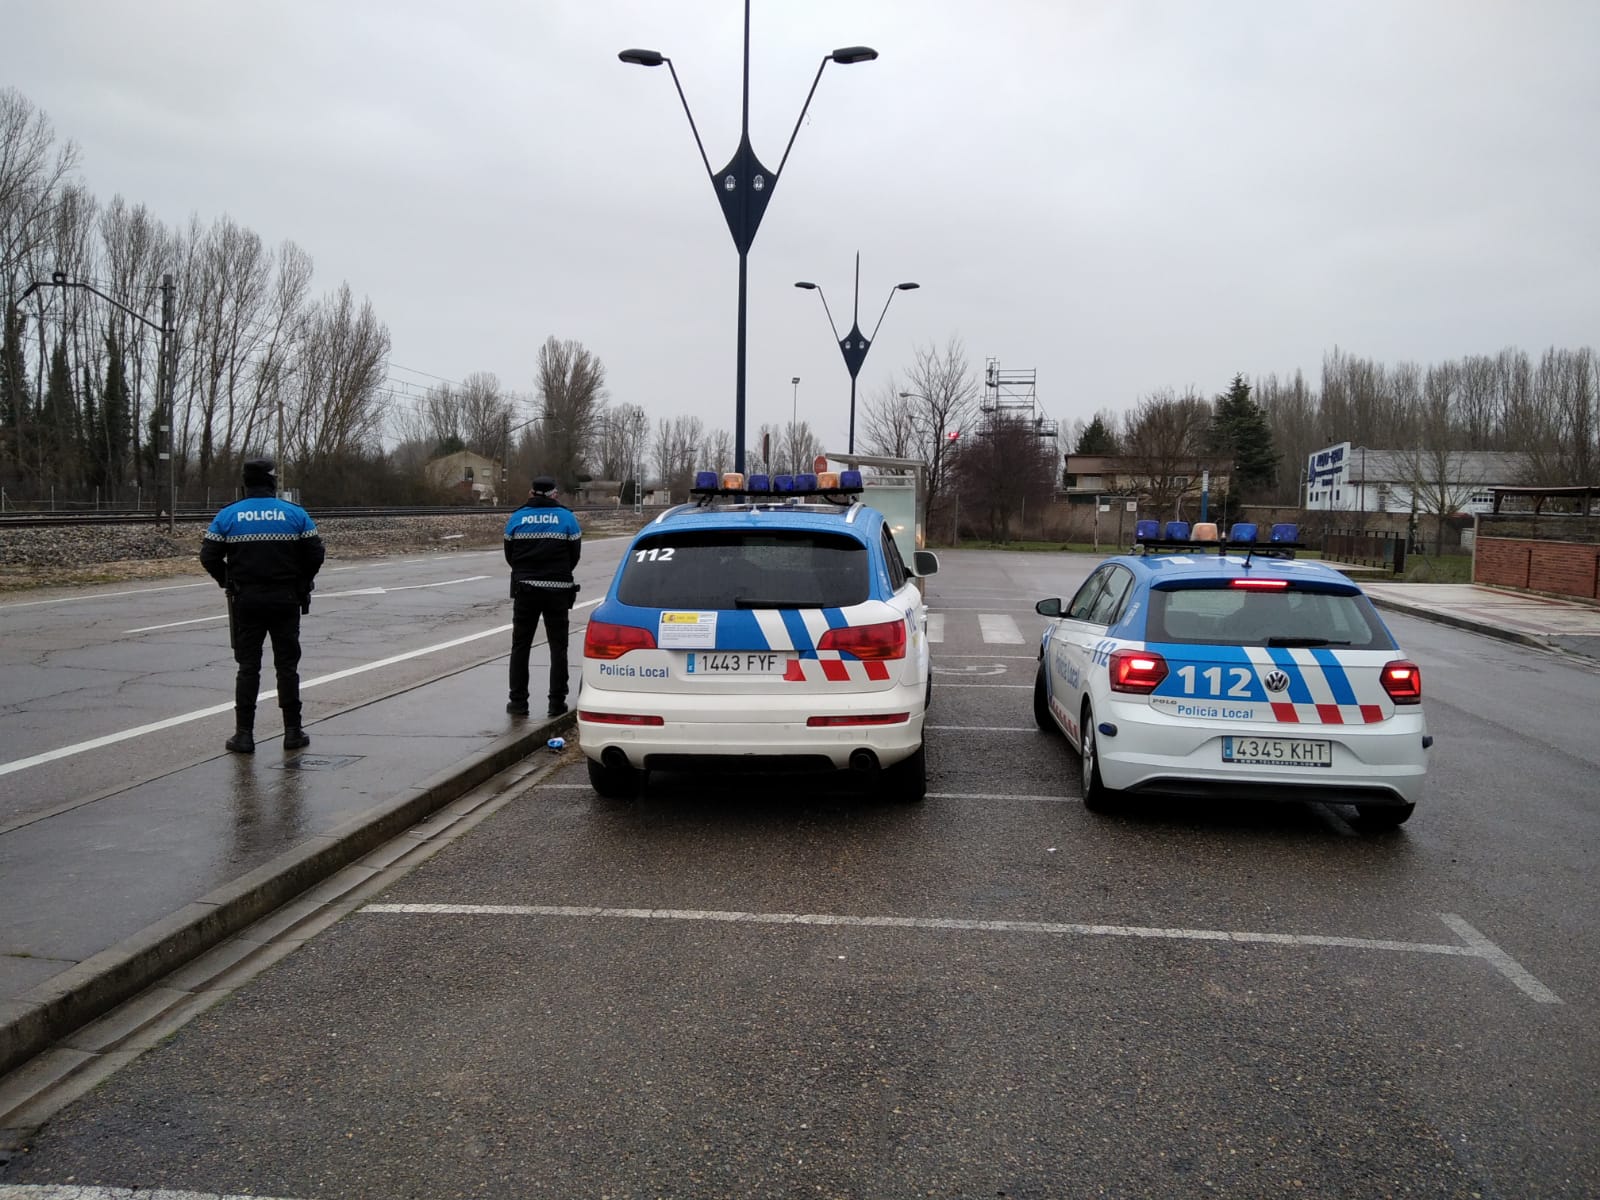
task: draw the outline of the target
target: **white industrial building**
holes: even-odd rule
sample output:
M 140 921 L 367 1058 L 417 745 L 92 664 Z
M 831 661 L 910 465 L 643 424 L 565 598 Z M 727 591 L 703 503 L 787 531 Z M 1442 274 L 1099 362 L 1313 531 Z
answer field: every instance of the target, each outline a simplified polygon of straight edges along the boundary
M 1513 452 L 1415 449 L 1411 450 L 1378 450 L 1342 442 L 1314 452 L 1308 457 L 1304 479 L 1304 506 L 1307 510 L 1400 513 L 1473 513 L 1493 511 L 1493 487 L 1518 484 L 1524 468 L 1524 456 Z

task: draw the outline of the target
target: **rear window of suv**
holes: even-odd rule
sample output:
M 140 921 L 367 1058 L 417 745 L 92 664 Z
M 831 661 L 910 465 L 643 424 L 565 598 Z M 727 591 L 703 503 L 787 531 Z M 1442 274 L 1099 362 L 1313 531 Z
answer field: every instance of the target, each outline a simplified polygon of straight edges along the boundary
M 1329 646 L 1356 649 L 1394 650 L 1395 645 L 1364 594 L 1294 589 L 1271 591 L 1229 587 L 1225 582 L 1210 586 L 1151 590 L 1146 640 L 1156 642 L 1245 646 Z
M 617 600 L 636 607 L 680 609 L 792 608 L 844 607 L 864 602 L 869 596 L 869 557 L 866 545 L 850 536 L 819 531 L 721 529 L 665 532 L 639 540 L 631 549 L 618 586 Z

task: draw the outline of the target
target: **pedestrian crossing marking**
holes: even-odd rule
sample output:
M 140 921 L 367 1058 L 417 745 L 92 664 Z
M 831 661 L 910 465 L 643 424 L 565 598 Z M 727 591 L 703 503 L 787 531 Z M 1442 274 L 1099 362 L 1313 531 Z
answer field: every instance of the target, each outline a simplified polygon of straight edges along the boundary
M 980 613 L 979 618 L 980 628 L 983 640 L 986 644 L 1024 644 L 1024 639 L 1012 617 L 1004 614 Z
M 944 642 L 945 616 L 941 613 L 934 613 L 928 615 L 927 632 L 927 638 L 930 643 L 940 643 Z

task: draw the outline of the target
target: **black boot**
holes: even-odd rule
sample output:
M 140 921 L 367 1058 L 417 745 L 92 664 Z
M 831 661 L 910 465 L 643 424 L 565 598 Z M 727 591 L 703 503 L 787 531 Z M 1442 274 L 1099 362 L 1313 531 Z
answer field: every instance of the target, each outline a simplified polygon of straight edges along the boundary
M 235 734 L 225 742 L 226 750 L 241 754 L 253 754 L 255 747 L 252 729 L 242 725 L 237 727 Z
M 298 702 L 298 679 L 295 683 L 296 693 L 291 699 L 292 702 L 281 705 L 284 726 L 283 749 L 287 750 L 300 749 L 310 744 L 310 737 L 303 731 L 301 708 Z M 280 676 L 280 697 L 285 682 Z
M 286 725 L 283 740 L 283 749 L 288 750 L 298 749 L 309 745 L 311 740 L 299 724 Z
M 567 712 L 567 703 L 565 697 L 559 698 L 552 697 L 549 701 L 547 712 L 547 717 L 554 718 L 562 716 Z

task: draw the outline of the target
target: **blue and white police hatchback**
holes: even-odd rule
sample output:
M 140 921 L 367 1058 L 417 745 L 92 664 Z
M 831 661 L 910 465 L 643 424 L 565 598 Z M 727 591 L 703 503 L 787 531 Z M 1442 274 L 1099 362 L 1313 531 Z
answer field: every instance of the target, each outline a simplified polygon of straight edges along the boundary
M 1065 607 L 1059 599 L 1040 600 L 1035 610 L 1053 619 L 1043 635 L 1034 698 L 1035 720 L 1043 730 L 1061 729 L 1080 756 L 1085 804 L 1094 811 L 1110 811 L 1124 794 L 1313 800 L 1354 805 L 1368 828 L 1391 828 L 1407 820 L 1423 792 L 1429 746 L 1419 667 L 1404 657 L 1368 598 L 1348 578 L 1322 563 L 1293 557 L 1295 526 L 1274 526 L 1273 540 L 1258 544 L 1254 525 L 1235 525 L 1226 541 L 1193 542 L 1186 526 L 1170 523 L 1161 539 L 1140 521 L 1142 537 L 1133 554 L 1115 557 L 1098 567 Z
M 908 568 L 881 513 L 859 501 L 861 475 L 847 471 L 817 475 L 697 474 L 694 501 L 667 511 L 636 535 L 586 631 L 577 724 L 593 788 L 604 797 L 636 794 L 648 770 L 853 770 L 869 774 L 894 798 L 919 801 L 926 791 L 922 725 L 932 687 L 925 606 L 916 578 L 938 570 L 934 554 L 919 550 Z

